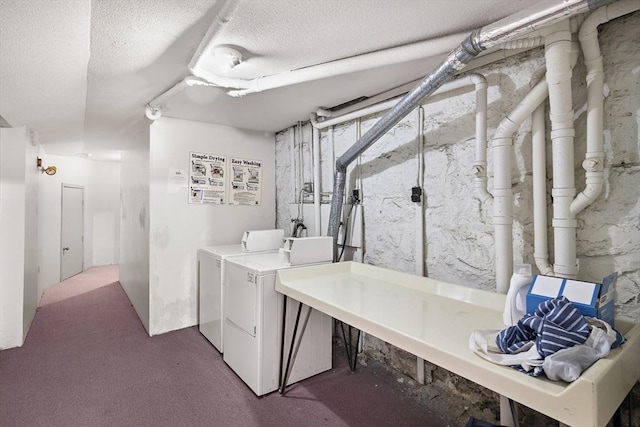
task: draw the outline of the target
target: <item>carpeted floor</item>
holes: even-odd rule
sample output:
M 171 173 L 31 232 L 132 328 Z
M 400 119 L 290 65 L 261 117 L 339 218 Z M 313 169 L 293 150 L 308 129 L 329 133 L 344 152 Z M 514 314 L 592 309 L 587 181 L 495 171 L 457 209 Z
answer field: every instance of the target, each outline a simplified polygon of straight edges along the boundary
M 291 386 L 284 396 L 275 393 L 259 398 L 225 365 L 221 356 L 194 327 L 149 338 L 119 283 L 116 265 L 92 268 L 48 289 L 43 296 L 25 343 L 21 348 L 0 351 L 0 426 L 295 426 L 413 426 L 444 427 L 447 423 L 429 412 L 414 399 L 398 389 L 396 378 L 387 371 L 368 367 L 359 367 L 356 373 L 349 372 L 345 355 L 341 352 L 334 357 L 334 369 Z

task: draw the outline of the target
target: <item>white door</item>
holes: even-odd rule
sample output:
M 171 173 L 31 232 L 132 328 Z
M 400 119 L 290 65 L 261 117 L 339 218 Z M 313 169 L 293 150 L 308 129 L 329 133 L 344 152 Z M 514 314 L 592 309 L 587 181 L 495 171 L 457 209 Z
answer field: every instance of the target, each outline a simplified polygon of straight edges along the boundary
M 81 272 L 83 269 L 84 238 L 83 233 L 83 223 L 84 187 L 66 184 L 62 184 L 62 206 L 61 215 L 62 219 L 61 228 L 61 281 Z

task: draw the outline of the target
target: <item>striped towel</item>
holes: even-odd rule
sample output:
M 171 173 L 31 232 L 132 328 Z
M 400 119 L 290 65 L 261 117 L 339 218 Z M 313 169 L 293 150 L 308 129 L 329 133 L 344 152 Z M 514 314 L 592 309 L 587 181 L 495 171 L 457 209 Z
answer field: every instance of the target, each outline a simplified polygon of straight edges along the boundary
M 570 302 L 565 296 L 545 301 L 538 306 L 534 313 L 528 314 L 521 318 L 516 325 L 508 327 L 500 332 L 496 338 L 496 344 L 501 351 L 507 354 L 518 353 L 522 347 L 534 340 L 539 354 L 544 358 L 560 350 L 584 343 L 590 334 L 590 328 L 583 316 Z M 543 373 L 541 369 L 535 369 L 530 375 L 537 376 Z

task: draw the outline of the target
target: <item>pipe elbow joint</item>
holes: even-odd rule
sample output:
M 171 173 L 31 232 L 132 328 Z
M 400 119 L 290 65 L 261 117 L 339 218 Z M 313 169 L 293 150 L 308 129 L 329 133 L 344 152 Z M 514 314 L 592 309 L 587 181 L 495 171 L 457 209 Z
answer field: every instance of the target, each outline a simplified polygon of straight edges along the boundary
M 468 76 L 470 80 L 474 85 L 476 89 L 476 90 L 481 89 L 488 87 L 487 79 L 484 75 L 476 73 L 473 73 L 468 75 Z
M 162 116 L 162 112 L 160 108 L 156 107 L 155 108 L 150 106 L 151 105 L 147 105 L 145 108 L 145 116 L 150 120 L 154 121 L 160 119 Z
M 310 122 L 313 127 L 317 129 L 318 125 L 318 118 L 317 113 L 311 113 L 310 116 Z
M 318 108 L 315 114 L 317 117 L 321 117 L 328 118 L 332 117 L 333 113 L 331 110 L 326 109 L 322 108 Z
M 570 212 L 574 215 L 576 215 L 594 202 L 601 193 L 604 186 L 604 182 L 597 182 L 593 183 L 589 183 L 583 191 L 577 195 L 570 205 Z

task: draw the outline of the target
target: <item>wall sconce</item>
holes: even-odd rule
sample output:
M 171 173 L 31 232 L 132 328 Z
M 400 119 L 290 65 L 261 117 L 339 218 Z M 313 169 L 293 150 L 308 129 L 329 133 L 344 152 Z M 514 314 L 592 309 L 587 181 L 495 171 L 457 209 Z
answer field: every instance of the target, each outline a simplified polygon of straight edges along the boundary
M 45 168 L 42 165 L 42 159 L 38 157 L 37 160 L 37 168 L 42 170 L 41 171 L 44 173 L 51 176 L 56 174 L 57 170 L 57 166 L 49 166 Z

